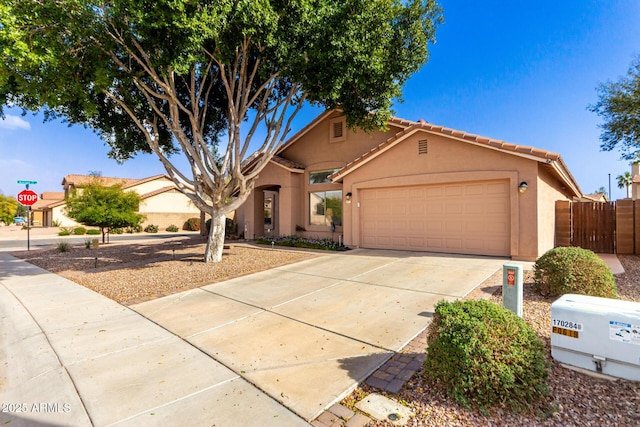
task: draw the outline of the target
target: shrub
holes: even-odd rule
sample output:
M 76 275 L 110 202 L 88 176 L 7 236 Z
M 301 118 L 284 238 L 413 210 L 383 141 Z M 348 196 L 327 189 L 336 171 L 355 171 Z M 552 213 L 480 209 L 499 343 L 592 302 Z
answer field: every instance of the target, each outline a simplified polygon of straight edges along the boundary
M 574 247 L 559 247 L 550 250 L 540 257 L 534 265 L 534 289 L 542 295 L 556 297 L 565 294 L 572 293 L 611 298 L 616 298 L 617 294 L 614 277 L 607 265 L 593 252 L 585 249 Z
M 189 218 L 186 222 L 183 228 L 186 230 L 191 231 L 200 231 L 200 219 L 198 218 Z
M 89 235 L 100 235 L 101 233 L 101 231 L 97 229 L 88 229 L 86 234 Z
M 142 231 L 142 227 L 141 225 L 137 225 L 132 227 L 127 227 L 125 231 L 130 234 L 134 233 L 138 233 Z
M 291 236 L 286 236 L 271 238 L 273 237 L 261 237 L 255 240 L 257 244 L 264 244 L 282 246 L 302 248 L 338 251 L 346 249 L 344 246 L 341 246 L 336 242 L 331 239 L 325 238 L 321 238 L 311 239 L 293 235 Z
M 115 227 L 111 229 L 110 228 L 110 233 L 115 234 L 123 234 L 124 230 L 120 227 Z
M 61 227 L 59 232 L 58 235 L 61 236 L 68 236 L 72 234 L 73 229 L 69 227 Z
M 512 410 L 530 409 L 544 397 L 549 395 L 547 383 L 549 368 L 545 359 L 544 344 L 532 329 L 519 317 L 504 307 L 485 300 L 474 300 L 449 302 L 442 300 L 436 306 L 433 321 L 429 326 L 427 356 L 425 363 L 425 376 L 458 402 L 467 407 L 472 406 L 484 411 L 489 407 L 501 404 Z
M 61 225 L 61 221 L 59 220 L 54 220 L 56 219 L 52 220 L 51 225 L 54 227 L 60 227 Z
M 173 225 L 169 225 L 166 229 L 166 231 L 171 232 L 177 232 L 179 231 L 178 227 L 172 224 Z
M 86 239 L 85 238 L 84 243 L 86 249 L 90 249 L 91 248 L 92 240 L 90 239 Z
M 86 228 L 81 226 L 78 226 L 73 228 L 73 234 L 76 235 L 82 235 L 86 234 L 87 230 Z
M 150 233 L 157 233 L 158 231 L 158 226 L 152 224 L 148 224 L 144 229 L 145 232 Z
M 57 244 L 56 249 L 60 252 L 67 252 L 69 249 L 69 243 L 64 241 L 62 241 Z

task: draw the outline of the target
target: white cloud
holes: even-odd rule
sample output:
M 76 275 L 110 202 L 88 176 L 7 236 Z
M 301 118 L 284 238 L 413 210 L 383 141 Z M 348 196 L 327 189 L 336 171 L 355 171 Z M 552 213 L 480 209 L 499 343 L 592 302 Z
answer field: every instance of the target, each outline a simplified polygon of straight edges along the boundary
M 0 119 L 0 128 L 10 130 L 22 129 L 25 130 L 30 130 L 31 127 L 30 123 L 24 120 L 18 116 L 12 115 L 7 114 L 4 119 Z

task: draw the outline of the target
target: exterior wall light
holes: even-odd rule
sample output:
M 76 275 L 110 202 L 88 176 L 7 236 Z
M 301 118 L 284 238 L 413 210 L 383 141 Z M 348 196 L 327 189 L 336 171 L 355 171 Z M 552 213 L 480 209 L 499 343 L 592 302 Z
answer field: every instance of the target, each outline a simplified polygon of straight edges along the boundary
M 524 181 L 520 183 L 518 187 L 518 191 L 521 193 L 523 193 L 527 190 L 528 186 L 527 182 Z
M 352 194 L 353 193 L 350 192 L 346 193 L 345 198 L 346 202 L 349 203 L 351 202 Z

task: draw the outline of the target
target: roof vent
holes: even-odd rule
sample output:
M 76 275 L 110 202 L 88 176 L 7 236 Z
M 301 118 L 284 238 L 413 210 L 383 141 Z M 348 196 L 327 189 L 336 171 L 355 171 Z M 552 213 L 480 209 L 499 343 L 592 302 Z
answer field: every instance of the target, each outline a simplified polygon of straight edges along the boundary
M 426 140 L 421 140 L 419 141 L 418 142 L 418 155 L 424 155 L 428 154 L 428 141 Z

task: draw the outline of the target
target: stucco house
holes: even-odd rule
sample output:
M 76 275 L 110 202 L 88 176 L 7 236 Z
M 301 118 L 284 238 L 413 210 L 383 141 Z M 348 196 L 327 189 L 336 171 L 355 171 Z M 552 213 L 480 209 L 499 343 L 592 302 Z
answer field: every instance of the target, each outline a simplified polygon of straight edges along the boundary
M 536 148 L 516 145 L 431 124 L 394 118 L 389 121 L 387 130 L 369 133 L 349 130 L 341 111 L 327 111 L 315 119 L 286 142 L 259 176 L 254 192 L 237 212 L 238 228 L 249 238 L 267 235 L 297 235 L 342 239 L 345 245 L 355 247 L 503 256 L 521 260 L 533 260 L 554 246 L 554 205 L 556 200 L 574 200 L 582 197 L 582 192 L 560 155 Z
M 34 225 L 51 226 L 54 221 L 63 226 L 73 226 L 78 225 L 75 221 L 66 216 L 64 209 L 66 204 L 64 199 L 67 194 L 76 189 L 96 181 L 105 186 L 121 185 L 125 191 L 135 191 L 141 196 L 140 213 L 146 216 L 143 226 L 147 224 L 158 225 L 162 230 L 172 224 L 181 227 L 190 218 L 200 218 L 200 212 L 195 206 L 184 194 L 180 192 L 168 176 L 162 174 L 140 179 L 101 177 L 71 174 L 64 177 L 62 181 L 64 192 L 59 193 L 51 192 L 42 194 L 40 199 L 32 208 Z

